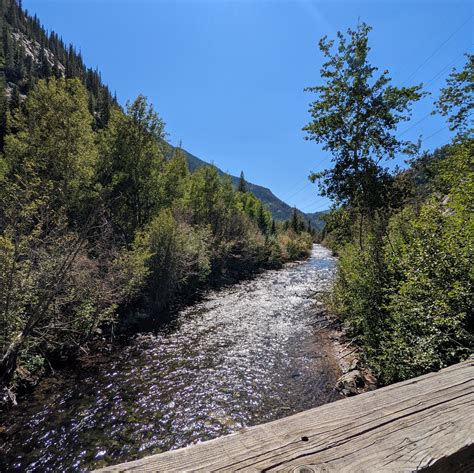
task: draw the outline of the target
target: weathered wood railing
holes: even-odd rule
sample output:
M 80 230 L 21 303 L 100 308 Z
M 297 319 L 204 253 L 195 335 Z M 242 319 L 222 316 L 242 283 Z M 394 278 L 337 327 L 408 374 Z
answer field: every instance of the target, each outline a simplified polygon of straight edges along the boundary
M 205 471 L 287 471 L 304 473 L 317 472 L 381 472 L 392 471 L 403 472 L 423 470 L 441 472 L 474 472 L 474 363 L 472 359 L 440 371 L 316 408 L 276 421 L 242 430 L 237 433 L 199 444 L 106 468 L 99 471 L 138 471 L 142 472 Z

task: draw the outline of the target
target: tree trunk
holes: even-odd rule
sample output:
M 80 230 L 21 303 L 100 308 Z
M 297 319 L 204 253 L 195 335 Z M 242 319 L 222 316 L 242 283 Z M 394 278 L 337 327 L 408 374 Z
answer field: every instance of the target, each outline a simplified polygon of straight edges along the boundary
M 10 344 L 5 354 L 0 362 L 0 386 L 4 385 L 6 386 L 11 380 L 13 376 L 17 366 L 17 360 L 24 338 L 24 334 L 23 332 L 18 335 L 15 338 Z

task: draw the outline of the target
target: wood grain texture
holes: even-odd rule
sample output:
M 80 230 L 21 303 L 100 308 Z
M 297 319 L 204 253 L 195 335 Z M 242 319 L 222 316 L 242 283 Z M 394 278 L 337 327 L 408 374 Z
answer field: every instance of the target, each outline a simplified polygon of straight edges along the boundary
M 474 361 L 472 359 L 440 371 L 316 408 L 266 424 L 244 429 L 234 434 L 188 447 L 151 456 L 135 461 L 97 470 L 103 472 L 139 471 L 143 472 L 206 471 L 281 471 L 305 473 L 316 472 L 382 472 L 389 471 L 404 472 L 424 470 L 429 471 L 474 471 Z

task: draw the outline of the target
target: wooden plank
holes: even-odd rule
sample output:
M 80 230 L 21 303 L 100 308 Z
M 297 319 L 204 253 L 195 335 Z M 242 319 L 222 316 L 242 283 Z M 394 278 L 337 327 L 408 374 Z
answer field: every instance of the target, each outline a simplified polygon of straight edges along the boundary
M 472 359 L 440 371 L 313 409 L 263 425 L 244 429 L 234 434 L 188 447 L 151 456 L 135 461 L 97 470 L 103 472 L 150 471 L 287 471 L 305 473 L 315 472 L 414 471 L 425 469 L 436 471 L 474 471 L 474 361 Z

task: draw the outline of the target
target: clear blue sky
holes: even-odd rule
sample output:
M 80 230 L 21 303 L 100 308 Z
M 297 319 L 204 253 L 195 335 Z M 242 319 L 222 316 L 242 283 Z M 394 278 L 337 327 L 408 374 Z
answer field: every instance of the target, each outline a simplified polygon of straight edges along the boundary
M 374 0 L 370 1 L 250 0 L 24 0 L 23 4 L 31 13 L 36 12 L 47 29 L 53 29 L 81 50 L 87 65 L 99 68 L 105 81 L 123 103 L 141 93 L 146 95 L 166 122 L 172 144 L 182 141 L 184 148 L 201 158 L 214 163 L 224 170 L 237 175 L 243 170 L 248 180 L 270 188 L 282 199 L 308 212 L 327 208 L 328 204 L 305 179 L 309 172 L 323 169 L 330 159 L 314 142 L 304 141 L 301 129 L 309 120 L 308 107 L 312 95 L 303 92 L 304 87 L 318 84 L 322 59 L 317 46 L 319 38 L 356 25 L 359 18 L 374 27 L 370 38 L 372 63 L 391 72 L 396 84 L 405 86 L 424 81 L 433 94 L 415 107 L 411 123 L 400 125 L 400 133 L 423 118 L 405 134 L 404 138 L 417 139 L 420 135 L 425 138 L 424 149 L 431 149 L 448 141 L 450 132 L 441 129 L 446 122 L 437 116 L 424 117 L 432 110 L 432 104 L 451 67 L 464 64 L 463 52 L 473 51 L 473 1 L 464 0 Z

